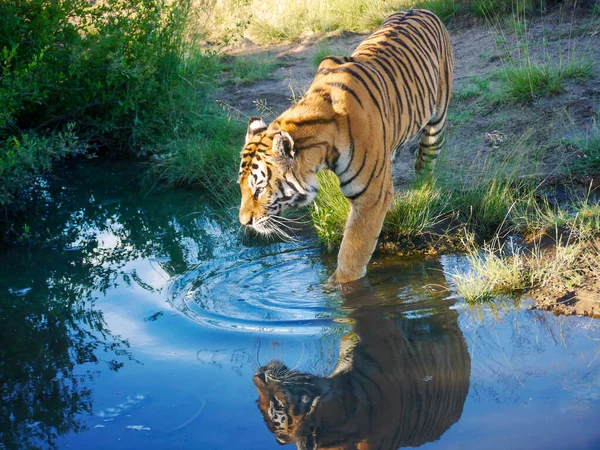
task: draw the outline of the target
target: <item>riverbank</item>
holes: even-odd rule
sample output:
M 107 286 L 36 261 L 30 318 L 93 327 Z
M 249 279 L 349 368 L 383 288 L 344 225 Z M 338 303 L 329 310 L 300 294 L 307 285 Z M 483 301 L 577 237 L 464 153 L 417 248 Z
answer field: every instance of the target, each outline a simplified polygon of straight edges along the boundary
M 23 97 L 27 87 L 36 86 L 43 73 L 31 66 L 32 76 L 20 79 L 35 84 L 12 85 L 26 109 L 15 109 L 8 123 L 29 123 L 31 130 L 23 134 L 11 124 L 5 126 L 0 168 L 3 186 L 0 200 L 5 217 L 29 206 L 28 186 L 44 181 L 38 177 L 66 158 L 83 153 L 91 157 L 110 145 L 116 157 L 129 154 L 146 161 L 149 196 L 155 186 L 198 186 L 199 191 L 209 192 L 218 205 L 231 209 L 238 204 L 235 174 L 247 118 L 257 114 L 270 121 L 303 95 L 321 59 L 329 54 L 346 55 L 388 14 L 387 7 L 425 6 L 443 17 L 450 30 L 457 63 L 447 139 L 431 181 L 414 178 L 413 142 L 404 146 L 394 160 L 395 203 L 384 225 L 379 251 L 401 254 L 465 251 L 474 258 L 483 253 L 487 262 L 497 257 L 510 267 L 515 256 L 502 251 L 507 236 L 518 236 L 525 243 L 519 256 L 557 265 L 551 256 L 532 256 L 536 248 L 592 246 L 600 231 L 600 208 L 596 191 L 600 177 L 600 75 L 600 24 L 597 6 L 575 5 L 569 2 L 517 2 L 512 9 L 495 0 L 405 2 L 401 5 L 356 2 L 346 8 L 343 21 L 335 21 L 336 4 L 333 0 L 323 3 L 319 21 L 313 11 L 280 24 L 270 12 L 261 10 L 242 21 L 242 8 L 234 14 L 225 14 L 236 1 L 219 1 L 206 11 L 194 2 L 176 4 L 168 23 L 179 33 L 170 40 L 157 40 L 157 71 L 142 71 L 143 59 L 133 51 L 116 67 L 113 63 L 129 33 L 138 31 L 134 23 L 116 36 L 107 58 L 79 66 L 79 78 L 64 83 L 84 82 L 88 68 L 106 66 L 121 76 L 108 103 L 122 109 L 80 109 L 80 101 L 64 102 L 52 95 L 41 99 L 43 116 L 32 116 L 32 99 Z M 341 239 L 348 207 L 331 173 L 320 175 L 321 190 L 308 219 L 325 247 L 334 253 Z M 473 283 L 461 293 L 476 303 L 508 292 L 507 284 L 485 279 L 489 268 L 483 262 L 474 265 Z M 4 58 L 15 62 L 2 80 L 3 90 L 37 58 L 34 53 L 19 61 L 19 53 Z M 6 223 L 4 239 L 10 241 L 26 234 L 32 219 L 25 210 L 20 220 Z M 97 51 L 107 29 L 93 36 L 80 34 L 71 56 L 77 51 Z M 517 293 L 547 286 L 548 282 L 520 282 L 510 292 Z M 48 120 L 54 121 L 47 134 L 35 130 Z M 548 296 L 562 298 L 570 287 L 557 278 L 563 292 Z M 572 235 L 570 239 L 548 244 L 549 237 Z M 135 3 L 120 10 L 124 14 L 140 6 Z M 84 9 L 99 20 L 104 12 Z M 55 104 L 63 108 L 61 115 L 53 116 Z M 81 34 L 91 22 L 73 29 Z M 163 16 L 149 16 L 149 23 Z M 100 83 L 97 96 L 105 92 Z
M 432 180 L 414 179 L 414 141 L 402 147 L 394 162 L 395 202 L 384 224 L 379 250 L 398 254 L 467 252 L 474 263 L 470 279 L 463 279 L 459 291 L 472 302 L 487 302 L 497 296 L 539 292 L 539 307 L 551 307 L 558 311 L 597 314 L 598 308 L 587 302 L 574 309 L 565 309 L 562 299 L 567 293 L 593 289 L 598 269 L 578 256 L 564 260 L 565 251 L 577 256 L 597 247 L 595 239 L 600 233 L 600 208 L 597 195 L 600 177 L 600 96 L 599 92 L 600 28 L 596 10 L 560 4 L 537 14 L 506 11 L 504 16 L 493 15 L 484 20 L 457 14 L 448 20 L 456 61 L 454 90 L 449 119 L 449 132 Z M 367 34 L 345 32 L 305 36 L 294 43 L 259 46 L 248 40 L 230 51 L 234 58 L 276 58 L 284 63 L 267 78 L 250 85 L 229 85 L 217 94 L 218 100 L 240 119 L 259 114 L 271 120 L 301 96 L 310 83 L 319 60 L 330 54 L 348 55 Z M 333 253 L 341 241 L 349 206 L 339 191 L 337 178 L 328 172 L 320 175 L 320 193 L 309 215 L 320 240 Z M 518 254 L 504 251 L 507 236 L 521 240 Z M 520 273 L 529 266 L 532 272 L 509 281 L 511 271 Z M 501 264 L 502 272 L 488 276 L 492 263 Z M 565 282 L 563 269 L 578 275 Z

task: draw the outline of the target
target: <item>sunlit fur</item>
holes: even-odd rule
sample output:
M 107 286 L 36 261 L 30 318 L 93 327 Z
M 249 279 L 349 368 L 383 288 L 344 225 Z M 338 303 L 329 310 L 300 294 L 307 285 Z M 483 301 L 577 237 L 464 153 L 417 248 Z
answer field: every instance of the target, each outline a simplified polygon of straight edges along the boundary
M 361 43 L 350 57 L 327 57 L 321 62 L 313 82 L 303 98 L 268 125 L 258 118 L 250 119 L 239 175 L 242 198 L 239 216 L 241 223 L 263 233 L 286 234 L 280 214 L 286 209 L 307 205 L 315 198 L 317 189 L 315 175 L 318 170 L 329 168 L 338 176 L 342 192 L 352 204 L 338 258 L 338 266 L 330 281 L 345 282 L 362 278 L 375 247 L 386 214 L 392 202 L 391 154 L 394 149 L 420 132 L 420 143 L 415 166 L 418 171 L 431 168 L 442 144 L 453 77 L 453 57 L 448 34 L 440 20 L 428 10 L 409 10 L 389 16 L 379 29 Z
M 321 377 L 288 369 L 283 363 L 275 361 L 259 369 L 253 379 L 259 395 L 257 403 L 266 424 L 279 443 L 295 444 L 299 450 L 327 449 L 393 450 L 406 447 L 416 447 L 438 439 L 453 424 L 460 419 L 469 388 L 470 359 L 466 344 L 457 323 L 458 313 L 448 308 L 445 313 L 437 311 L 434 317 L 398 318 L 387 318 L 381 310 L 374 313 L 354 313 L 355 328 L 341 340 L 337 366 L 329 376 Z

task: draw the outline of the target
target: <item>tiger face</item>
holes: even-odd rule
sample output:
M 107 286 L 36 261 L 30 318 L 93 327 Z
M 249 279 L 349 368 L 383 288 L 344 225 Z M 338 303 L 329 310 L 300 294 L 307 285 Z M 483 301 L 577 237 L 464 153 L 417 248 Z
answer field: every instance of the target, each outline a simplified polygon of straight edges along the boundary
M 321 392 L 314 376 L 290 370 L 282 363 L 278 361 L 273 361 L 259 369 L 253 377 L 253 381 L 257 389 L 259 396 L 257 403 L 267 427 L 274 435 L 279 444 L 296 444 L 298 448 L 307 449 L 316 449 L 317 427 L 315 421 L 315 412 L 321 398 Z
M 295 173 L 298 165 L 295 144 L 290 134 L 276 126 L 268 127 L 262 119 L 254 117 L 249 122 L 245 145 L 242 151 L 242 159 L 238 176 L 242 199 L 239 214 L 240 224 L 250 227 L 261 234 L 285 234 L 281 228 L 282 220 L 281 213 L 290 208 L 300 207 L 310 204 L 316 196 L 316 181 L 313 177 L 307 181 Z

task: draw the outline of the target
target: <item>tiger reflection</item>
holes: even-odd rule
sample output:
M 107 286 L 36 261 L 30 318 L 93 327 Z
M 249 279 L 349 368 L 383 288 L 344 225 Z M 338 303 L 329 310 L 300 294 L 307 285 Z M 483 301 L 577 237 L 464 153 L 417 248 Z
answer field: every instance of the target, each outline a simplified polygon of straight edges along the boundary
M 280 444 L 295 444 L 300 450 L 321 449 L 396 449 L 407 446 L 412 447 L 436 440 L 460 418 L 469 387 L 470 359 L 464 339 L 457 323 L 458 314 L 446 304 L 440 308 L 439 303 L 436 313 L 428 317 L 409 317 L 402 311 L 369 307 L 358 309 L 349 316 L 354 323 L 353 330 L 342 338 L 337 366 L 329 376 L 322 377 L 291 370 L 280 361 L 273 361 L 258 370 L 252 378 L 260 396 L 257 402 L 267 426 Z

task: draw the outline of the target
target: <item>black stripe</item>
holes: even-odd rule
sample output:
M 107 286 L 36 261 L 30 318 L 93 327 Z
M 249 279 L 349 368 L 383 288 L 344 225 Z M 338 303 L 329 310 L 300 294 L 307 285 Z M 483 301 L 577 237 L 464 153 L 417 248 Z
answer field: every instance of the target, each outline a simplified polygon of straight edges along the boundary
M 373 174 L 375 169 L 375 167 L 368 181 L 361 191 L 360 191 L 355 194 L 348 196 L 345 197 L 349 199 L 350 200 L 354 200 L 361 196 L 368 188 L 373 178 Z
M 334 62 L 339 65 L 343 64 L 343 62 L 339 57 L 333 56 L 328 56 L 324 58 L 323 58 L 321 62 L 325 61 L 326 60 L 330 60 Z
M 423 81 L 419 77 L 416 71 L 410 62 L 410 60 L 399 48 L 395 46 L 391 46 L 390 49 L 394 52 L 398 53 L 399 55 L 395 61 L 401 66 L 410 77 L 413 85 L 417 89 L 411 89 L 412 98 L 414 99 L 418 93 L 418 97 L 421 101 L 421 111 L 425 110 L 423 101 L 424 89 Z M 411 115 L 413 121 L 416 121 L 418 109 L 414 110 L 414 115 Z M 411 95 L 406 97 L 411 98 Z
M 354 157 L 354 139 L 352 133 L 352 131 L 349 114 L 347 117 L 347 127 L 349 136 L 350 144 L 350 158 L 347 166 L 343 171 L 338 174 L 337 174 L 339 178 L 342 175 L 349 169 L 352 164 Z
M 354 174 L 347 180 L 343 182 L 342 182 L 340 178 L 340 188 L 342 188 L 346 186 L 354 180 L 360 174 L 363 169 L 366 162 L 367 156 L 367 152 L 365 149 L 363 153 L 363 158 L 362 162 L 360 166 Z
M 363 105 L 360 99 L 357 94 L 353 90 L 343 83 L 339 82 L 328 82 L 327 85 L 334 87 L 336 87 L 346 92 L 347 92 L 354 97 L 361 107 L 362 108 L 364 109 Z
M 363 85 L 365 89 L 368 93 L 379 112 L 380 116 L 383 122 L 383 113 L 379 104 L 369 86 L 361 76 L 355 71 L 348 67 L 342 67 L 334 69 L 327 69 L 319 71 L 325 74 L 334 73 L 347 73 L 351 75 L 359 81 Z M 365 72 L 364 68 L 361 68 L 361 64 L 356 64 L 352 67 L 360 68 L 363 73 L 370 79 L 374 86 L 378 91 L 381 98 L 384 98 L 379 88 L 375 83 L 371 75 Z
M 427 70 L 427 66 L 425 62 L 421 57 L 418 52 L 414 52 L 403 40 L 397 38 L 392 40 L 404 49 L 412 56 L 412 62 L 410 58 L 407 58 L 414 70 L 413 61 L 416 62 L 422 74 L 427 74 L 429 79 L 424 77 L 420 77 L 415 73 L 419 81 L 423 88 L 422 95 L 425 95 L 426 86 L 422 84 L 425 82 L 429 91 L 429 95 L 433 94 L 433 90 L 436 84 L 431 73 Z
M 333 118 L 315 118 L 311 119 L 305 119 L 298 122 L 291 121 L 287 121 L 285 125 L 290 124 L 294 125 L 298 127 L 304 126 L 319 125 L 331 123 L 335 119 Z

